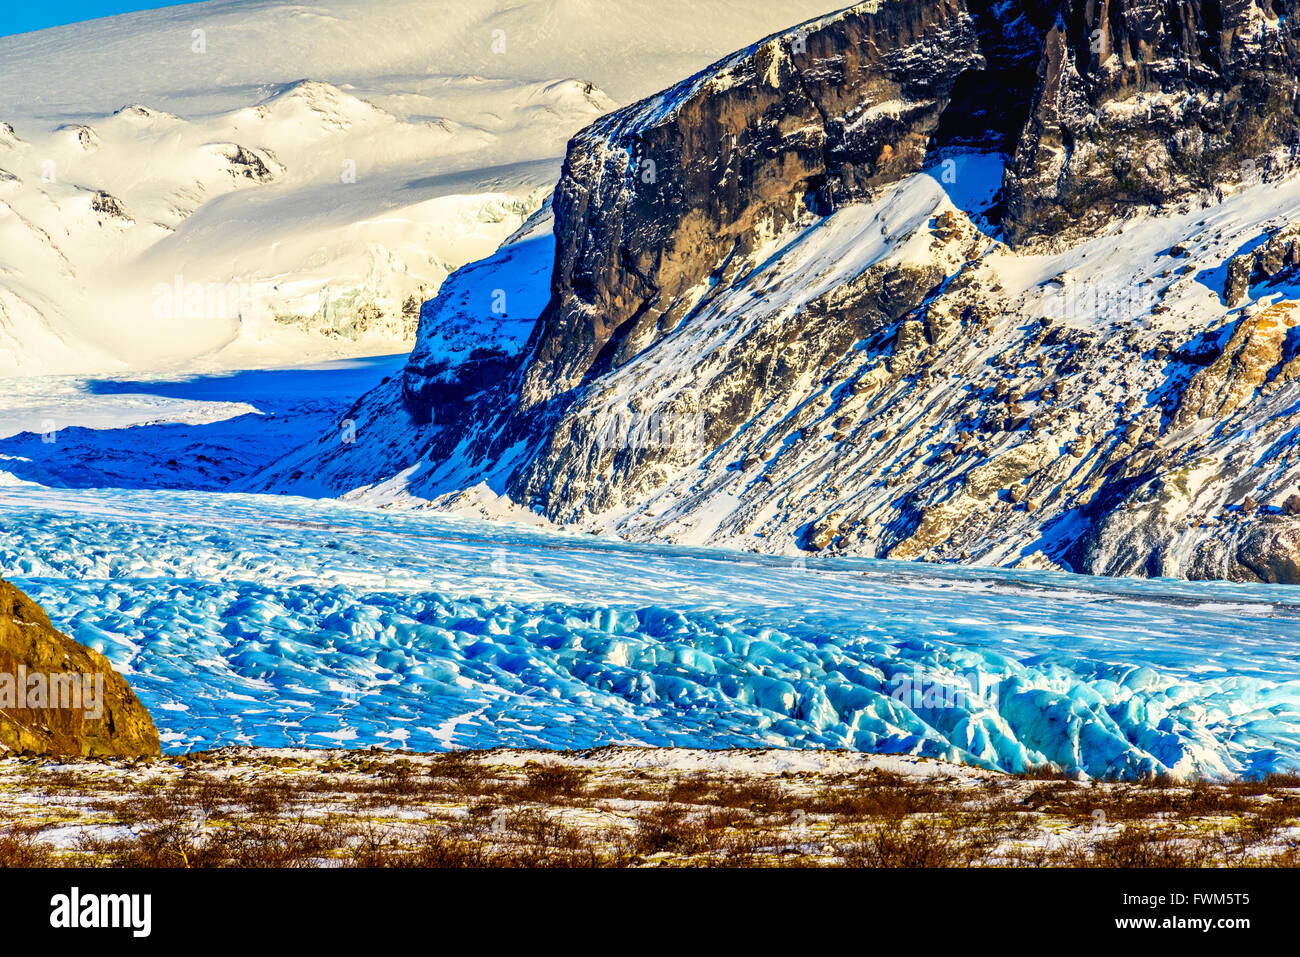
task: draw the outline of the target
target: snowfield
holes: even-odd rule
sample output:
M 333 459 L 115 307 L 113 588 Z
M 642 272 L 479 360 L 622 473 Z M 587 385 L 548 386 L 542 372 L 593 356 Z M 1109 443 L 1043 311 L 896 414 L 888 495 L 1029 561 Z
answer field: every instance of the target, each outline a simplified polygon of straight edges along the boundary
M 483 747 L 584 748 L 608 743 L 692 747 L 842 748 L 918 755 L 1013 771 L 1051 762 L 1094 775 L 1223 777 L 1300 768 L 1300 611 L 1292 589 L 1087 579 L 1048 573 L 940 569 L 858 559 L 802 561 L 698 549 L 630 545 L 586 535 L 301 499 L 150 491 L 57 491 L 15 482 L 0 489 L 0 568 L 47 608 L 57 625 L 109 657 L 143 697 L 172 752 L 232 744 L 263 746 L 397 746 L 418 750 Z
M 602 114 L 703 67 L 714 57 L 823 10 L 816 0 L 713 3 L 705 14 L 683 0 L 652 5 L 588 0 L 475 0 L 464 2 L 333 0 L 308 7 L 279 0 L 213 0 L 0 38 L 0 375 L 134 371 L 203 359 L 231 368 L 410 350 L 420 303 L 433 295 L 450 272 L 491 253 L 551 193 L 568 138 Z

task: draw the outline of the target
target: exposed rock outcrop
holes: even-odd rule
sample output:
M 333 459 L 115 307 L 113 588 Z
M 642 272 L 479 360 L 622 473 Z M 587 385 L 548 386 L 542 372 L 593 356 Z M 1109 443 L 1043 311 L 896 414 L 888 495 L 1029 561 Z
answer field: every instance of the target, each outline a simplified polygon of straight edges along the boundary
M 0 750 L 63 757 L 146 757 L 160 754 L 160 738 L 146 709 L 105 657 L 55 630 L 42 608 L 16 588 L 0 579 Z
M 1193 426 L 1197 420 L 1227 418 L 1248 402 L 1280 367 L 1290 334 L 1300 323 L 1300 315 L 1291 303 L 1268 307 L 1258 315 L 1243 317 L 1236 324 L 1222 353 L 1207 367 L 1194 375 L 1182 395 L 1172 422 L 1174 429 Z
M 1133 206 L 1157 204 L 1191 191 L 1220 189 L 1294 162 L 1298 128 L 1297 93 L 1300 40 L 1295 29 L 1295 3 L 1246 0 L 1210 4 L 1182 1 L 1165 4 L 1118 0 L 1108 3 L 1064 2 L 1044 38 L 1034 107 L 1006 175 L 1007 236 L 1014 244 L 1053 231 L 1102 225 Z
M 90 207 L 91 211 L 96 214 L 101 224 L 106 220 L 127 224 L 131 224 L 135 222 L 118 198 L 104 191 L 96 191 L 91 198 Z
M 907 1 L 860 6 L 768 40 L 651 99 L 602 119 L 572 140 L 554 204 L 558 245 L 551 302 L 538 324 L 534 354 L 524 373 L 519 404 L 525 409 L 623 363 L 671 331 L 707 299 L 709 290 L 726 284 L 752 265 L 753 252 L 811 210 L 824 212 L 865 197 L 874 188 L 919 169 L 959 75 L 984 67 L 975 21 L 961 0 Z
M 209 147 L 212 152 L 227 161 L 231 177 L 237 180 L 243 179 L 263 184 L 268 183 L 284 172 L 284 168 L 268 155 L 264 156 L 253 150 L 238 144 L 215 144 Z
M 1294 223 L 1275 232 L 1258 248 L 1234 257 L 1228 264 L 1224 295 L 1225 300 L 1229 306 L 1241 305 L 1249 296 L 1251 287 L 1258 284 L 1300 279 L 1300 223 Z

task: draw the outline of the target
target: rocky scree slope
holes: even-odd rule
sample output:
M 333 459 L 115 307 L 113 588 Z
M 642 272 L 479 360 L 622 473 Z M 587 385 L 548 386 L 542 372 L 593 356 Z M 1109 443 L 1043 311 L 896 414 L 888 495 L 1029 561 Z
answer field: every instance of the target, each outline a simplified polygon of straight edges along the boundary
M 316 475 L 355 488 L 404 468 L 397 488 L 448 507 L 466 503 L 478 484 L 550 519 L 636 537 L 745 547 L 1058 568 L 1097 573 L 1300 582 L 1300 500 L 1291 412 L 1299 399 L 1292 221 L 1300 221 L 1300 185 L 1294 180 L 1298 35 L 1291 4 L 898 2 L 856 5 L 760 42 L 664 92 L 604 118 L 572 140 L 555 198 L 550 294 L 523 347 L 493 345 L 463 367 L 417 350 L 402 382 L 365 401 L 377 436 L 403 432 L 404 461 L 387 460 L 361 448 L 315 450 Z M 506 247 L 462 293 L 482 309 L 515 278 Z M 422 313 L 421 341 L 434 337 L 446 305 L 437 300 Z M 381 422 L 398 390 L 415 425 Z

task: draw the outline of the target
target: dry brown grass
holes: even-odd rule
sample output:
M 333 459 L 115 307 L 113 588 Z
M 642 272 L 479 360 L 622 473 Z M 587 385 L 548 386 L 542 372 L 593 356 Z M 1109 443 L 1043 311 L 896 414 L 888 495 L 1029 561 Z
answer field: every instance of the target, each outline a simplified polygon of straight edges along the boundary
M 52 849 L 46 844 L 39 840 L 40 829 L 28 826 L 12 825 L 0 830 L 0 867 L 9 868 L 25 868 L 53 866 L 56 862 Z
M 150 765 L 9 765 L 9 788 L 39 797 L 0 817 L 0 866 L 422 868 L 691 866 L 695 867 L 840 866 L 895 868 L 991 866 L 1146 867 L 1295 866 L 1300 855 L 1300 778 L 1292 775 L 1223 784 L 1159 781 L 1080 784 L 1045 770 L 1021 777 L 956 772 L 907 775 L 882 771 L 734 774 L 609 769 L 581 754 L 510 766 L 485 755 L 461 752 L 431 757 L 365 752 L 301 760 L 257 753 L 220 752 Z M 78 824 L 84 835 L 72 848 L 57 848 L 43 837 L 49 827 Z

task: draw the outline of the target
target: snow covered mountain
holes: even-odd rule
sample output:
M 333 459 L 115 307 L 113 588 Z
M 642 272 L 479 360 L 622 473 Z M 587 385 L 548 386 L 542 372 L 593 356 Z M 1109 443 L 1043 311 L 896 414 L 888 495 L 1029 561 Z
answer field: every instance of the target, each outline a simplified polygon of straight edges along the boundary
M 214 0 L 0 38 L 0 375 L 120 371 L 194 361 L 229 367 L 406 351 L 413 340 L 419 308 L 453 269 L 491 253 L 551 193 L 568 137 L 599 115 L 707 63 L 715 55 L 818 10 L 815 0 L 715 3 L 703 14 L 683 0 L 653 5 L 589 0 L 472 0 L 465 2 L 334 0 L 309 6 L 276 0 Z
M 500 253 L 458 274 L 422 314 L 420 341 L 405 374 L 362 399 L 352 411 L 357 442 L 326 436 L 256 478 L 255 488 L 428 499 L 440 506 L 526 514 L 642 540 L 1131 574 L 1300 582 L 1300 450 L 1291 420 L 1300 396 L 1296 150 L 1299 37 L 1291 3 L 1151 6 L 874 0 L 769 37 L 655 96 L 599 120 L 572 141 L 554 203 Z
M 0 41 L 0 339 L 0 571 L 138 688 L 169 752 L 224 746 L 584 749 L 610 744 L 854 749 L 923 755 L 1016 772 L 1051 765 L 1074 776 L 1231 778 L 1300 768 L 1300 609 L 1288 584 L 1299 581 L 1300 492 L 1293 412 L 1300 397 L 1300 178 L 1295 172 L 1297 49 L 1294 4 L 879 0 L 830 14 L 811 3 L 711 3 L 703 17 L 685 2 L 257 2 L 182 7 Z M 1250 584 L 1084 579 L 1055 570 L 1248 579 Z M 926 568 L 867 556 L 1018 567 L 1014 569 Z M 411 345 L 396 356 L 321 357 Z

